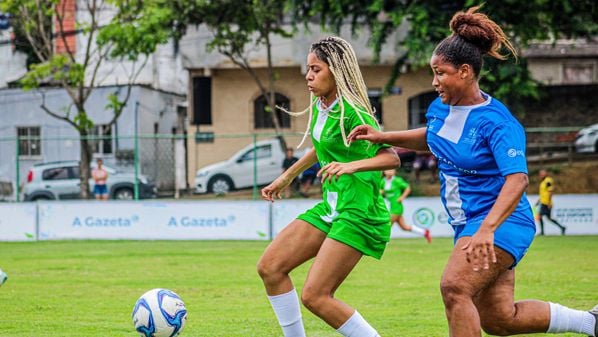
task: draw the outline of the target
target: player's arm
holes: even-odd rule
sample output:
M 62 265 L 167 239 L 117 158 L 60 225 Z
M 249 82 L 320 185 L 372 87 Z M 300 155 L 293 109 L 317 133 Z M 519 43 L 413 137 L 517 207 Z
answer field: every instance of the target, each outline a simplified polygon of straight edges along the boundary
M 318 159 L 314 147 L 303 156 L 270 184 L 262 189 L 262 198 L 269 201 L 274 201 L 274 198 L 281 198 L 280 192 L 287 186 L 302 172 L 316 163 Z
M 400 164 L 400 160 L 396 152 L 389 148 L 381 148 L 374 157 L 355 161 L 347 163 L 332 162 L 321 168 L 317 175 L 322 177 L 322 181 L 327 180 L 332 180 L 334 176 L 338 179 L 342 174 L 351 174 L 356 172 L 371 171 L 376 171 L 390 169 L 398 167 Z
M 507 217 L 511 215 L 519 203 L 523 194 L 528 186 L 529 182 L 527 174 L 523 173 L 515 173 L 506 176 L 504 185 L 503 185 L 495 203 L 482 223 L 479 230 L 482 231 L 489 231 L 493 233 Z
M 404 201 L 411 192 L 411 188 L 412 187 L 408 186 L 406 188 L 398 199 L 398 202 L 400 202 Z
M 426 128 L 424 127 L 416 129 L 401 131 L 392 131 L 384 132 L 376 130 L 374 127 L 367 125 L 359 125 L 353 129 L 347 137 L 350 142 L 357 140 L 367 140 L 376 143 L 381 143 L 419 151 L 429 151 L 429 150 L 426 140 Z

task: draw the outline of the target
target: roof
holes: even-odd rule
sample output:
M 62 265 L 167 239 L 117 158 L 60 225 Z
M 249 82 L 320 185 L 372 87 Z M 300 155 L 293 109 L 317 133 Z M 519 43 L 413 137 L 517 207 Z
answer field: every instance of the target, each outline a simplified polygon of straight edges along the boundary
M 598 41 L 594 40 L 558 40 L 553 43 L 541 42 L 531 43 L 528 47 L 524 49 L 522 53 L 524 57 L 529 59 L 538 58 L 598 58 Z

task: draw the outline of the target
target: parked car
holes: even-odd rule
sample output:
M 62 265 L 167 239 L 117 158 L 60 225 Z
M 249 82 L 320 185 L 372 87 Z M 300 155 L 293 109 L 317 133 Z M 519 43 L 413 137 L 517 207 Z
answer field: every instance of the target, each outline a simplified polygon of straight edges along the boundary
M 585 153 L 598 153 L 598 123 L 589 126 L 582 129 L 577 133 L 576 138 L 574 142 L 576 150 L 576 152 Z
M 206 166 L 197 170 L 195 178 L 195 191 L 198 193 L 208 193 L 225 194 L 232 190 L 252 187 L 254 183 L 254 157 L 256 168 L 256 177 L 257 185 L 265 185 L 270 183 L 276 179 L 282 172 L 282 165 L 285 155 L 279 140 L 275 138 L 259 141 L 254 145 L 253 143 L 246 146 L 231 157 L 229 159 Z M 305 150 L 295 151 L 295 156 L 299 158 L 307 151 Z
M 27 177 L 27 182 L 24 187 L 24 200 L 28 201 L 45 200 L 55 200 L 76 199 L 80 198 L 80 185 L 79 162 L 75 161 L 63 161 L 57 162 L 35 164 L 29 171 Z M 134 198 L 134 191 L 135 175 L 132 173 L 125 173 L 103 165 L 108 173 L 107 187 L 110 199 L 129 200 Z M 157 190 L 153 183 L 145 176 L 139 174 L 139 198 L 152 198 L 156 196 Z M 93 187 L 93 180 L 90 178 L 90 187 Z

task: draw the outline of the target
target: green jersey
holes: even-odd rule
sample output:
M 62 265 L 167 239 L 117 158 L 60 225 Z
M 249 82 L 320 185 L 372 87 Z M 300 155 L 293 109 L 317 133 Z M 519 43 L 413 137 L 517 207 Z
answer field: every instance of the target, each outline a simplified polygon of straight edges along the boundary
M 402 203 L 397 201 L 397 200 L 410 185 L 401 177 L 397 176 L 393 176 L 391 179 L 383 178 L 381 182 L 380 188 L 383 192 L 384 198 L 388 201 L 390 213 L 394 214 L 403 215 L 403 207 Z
M 367 255 L 380 258 L 390 237 L 390 216 L 380 192 L 380 186 L 382 177 L 380 171 L 369 171 L 350 174 L 345 174 L 330 182 L 326 181 L 322 184 L 323 201 L 299 217 L 329 234 L 327 236 L 344 243 L 358 250 Z M 338 100 L 328 109 L 321 109 L 319 101 L 315 104 L 312 121 L 310 128 L 312 140 L 318 159 L 322 167 L 332 162 L 340 162 L 345 163 L 374 157 L 380 149 L 390 146 L 383 144 L 373 144 L 368 141 L 360 140 L 351 143 L 349 147 L 344 146 L 340 123 L 340 106 Z M 358 112 L 349 104 L 343 100 L 340 104 L 344 104 L 344 125 L 345 135 L 349 134 L 352 129 L 365 123 L 378 128 L 373 116 L 365 112 Z

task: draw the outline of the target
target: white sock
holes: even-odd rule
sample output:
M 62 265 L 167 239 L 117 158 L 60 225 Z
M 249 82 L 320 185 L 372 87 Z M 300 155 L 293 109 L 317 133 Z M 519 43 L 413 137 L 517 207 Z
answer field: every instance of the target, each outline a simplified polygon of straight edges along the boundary
M 587 311 L 576 310 L 568 308 L 559 304 L 549 302 L 550 308 L 550 323 L 547 332 L 548 333 L 574 332 L 592 336 L 594 333 L 595 321 L 595 317 Z
M 425 230 L 420 227 L 413 225 L 411 227 L 411 231 L 416 234 L 423 236 L 425 235 Z
M 351 317 L 336 331 L 346 337 L 381 337 L 376 331 L 356 310 Z
M 290 292 L 273 296 L 267 296 L 272 306 L 283 331 L 284 337 L 306 337 L 303 325 L 299 301 L 295 287 Z

